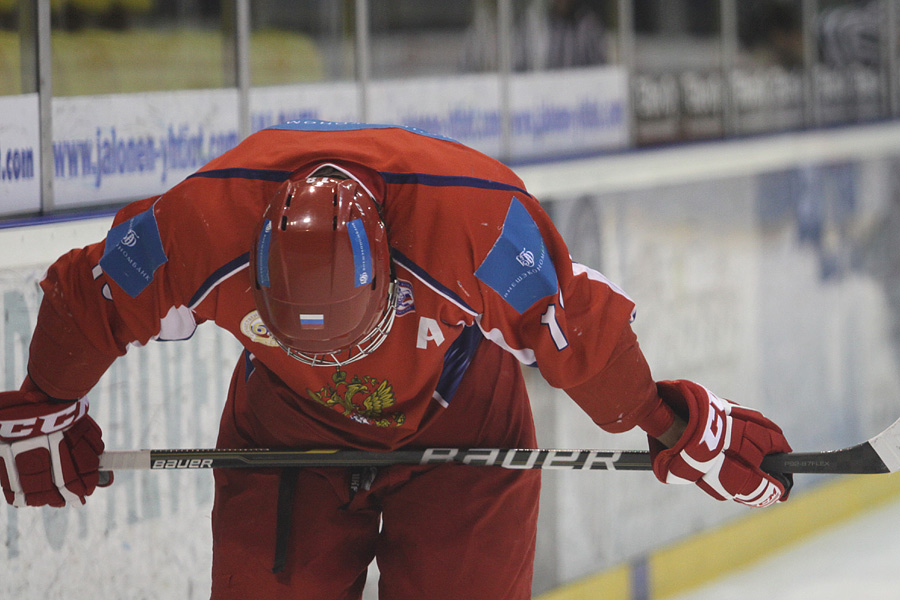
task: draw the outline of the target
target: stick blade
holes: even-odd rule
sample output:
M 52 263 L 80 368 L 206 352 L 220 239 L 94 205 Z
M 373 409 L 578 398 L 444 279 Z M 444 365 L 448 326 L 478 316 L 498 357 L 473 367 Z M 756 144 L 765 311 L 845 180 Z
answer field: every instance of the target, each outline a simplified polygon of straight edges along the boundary
M 763 470 L 769 473 L 835 474 L 877 474 L 890 472 L 882 459 L 868 441 L 856 446 L 839 450 L 820 452 L 806 452 L 775 454 L 766 456 L 761 465 Z
M 880 458 L 885 466 L 887 472 L 892 473 L 900 470 L 900 418 L 882 432 L 869 440 L 868 442 Z
M 900 418 L 886 429 L 867 441 L 855 446 L 833 451 L 783 454 L 770 455 L 765 458 L 761 467 L 768 472 L 839 474 L 880 474 L 897 472 L 900 468 Z

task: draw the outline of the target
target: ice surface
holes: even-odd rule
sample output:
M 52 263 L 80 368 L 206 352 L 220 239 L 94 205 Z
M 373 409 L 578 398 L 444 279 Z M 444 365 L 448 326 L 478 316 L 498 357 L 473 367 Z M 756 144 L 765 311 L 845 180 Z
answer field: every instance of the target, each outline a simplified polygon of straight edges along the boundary
M 799 544 L 692 592 L 669 598 L 669 600 L 754 600 L 767 597 L 776 597 L 780 600 L 846 600 L 852 598 L 863 600 L 895 600 L 900 597 L 900 541 L 900 500 L 892 504 L 878 508 L 812 537 Z

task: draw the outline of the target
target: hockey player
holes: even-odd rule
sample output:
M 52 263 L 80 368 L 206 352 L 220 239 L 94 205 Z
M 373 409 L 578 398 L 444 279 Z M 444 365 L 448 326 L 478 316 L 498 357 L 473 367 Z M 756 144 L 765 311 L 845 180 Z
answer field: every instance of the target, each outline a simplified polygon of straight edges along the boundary
M 639 427 L 648 432 L 656 477 L 667 483 L 695 482 L 716 499 L 763 507 L 786 498 L 791 482 L 762 472 L 763 455 L 791 450 L 780 429 L 760 413 L 738 406 L 687 380 L 654 382 L 631 328 L 633 302 L 602 274 L 572 260 L 559 233 L 517 176 L 504 165 L 455 141 L 401 127 L 299 120 L 258 132 L 162 195 L 131 203 L 118 213 L 105 240 L 60 257 L 42 280 L 44 295 L 30 348 L 28 375 L 20 390 L 0 394 L 0 481 L 9 504 L 37 506 L 84 502 L 98 484 L 98 456 L 105 446 L 84 398 L 108 367 L 133 344 L 188 338 L 200 322 L 212 321 L 231 332 L 245 347 L 233 374 L 216 444 L 226 448 L 352 448 L 378 451 L 415 447 L 536 447 L 535 432 L 519 364 L 535 365 L 550 384 L 566 391 L 602 429 L 616 433 Z M 370 560 L 378 559 L 381 597 L 393 600 L 530 598 L 540 472 L 445 465 L 372 469 L 216 470 L 213 515 L 212 598 L 360 598 Z

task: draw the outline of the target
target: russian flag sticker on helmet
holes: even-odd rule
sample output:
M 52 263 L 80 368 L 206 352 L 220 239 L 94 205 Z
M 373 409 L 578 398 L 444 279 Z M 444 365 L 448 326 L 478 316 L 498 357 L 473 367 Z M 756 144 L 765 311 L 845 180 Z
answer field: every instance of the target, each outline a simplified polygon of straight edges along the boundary
M 306 329 L 324 329 L 324 314 L 299 314 L 301 328 Z

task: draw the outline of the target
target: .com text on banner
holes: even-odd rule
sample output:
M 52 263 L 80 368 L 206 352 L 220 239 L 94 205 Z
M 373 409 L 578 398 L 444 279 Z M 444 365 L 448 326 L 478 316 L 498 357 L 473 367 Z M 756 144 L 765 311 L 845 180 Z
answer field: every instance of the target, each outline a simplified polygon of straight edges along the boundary
M 40 129 L 37 94 L 0 97 L 0 216 L 4 216 L 38 211 L 40 207 L 40 162 L 39 141 Z

